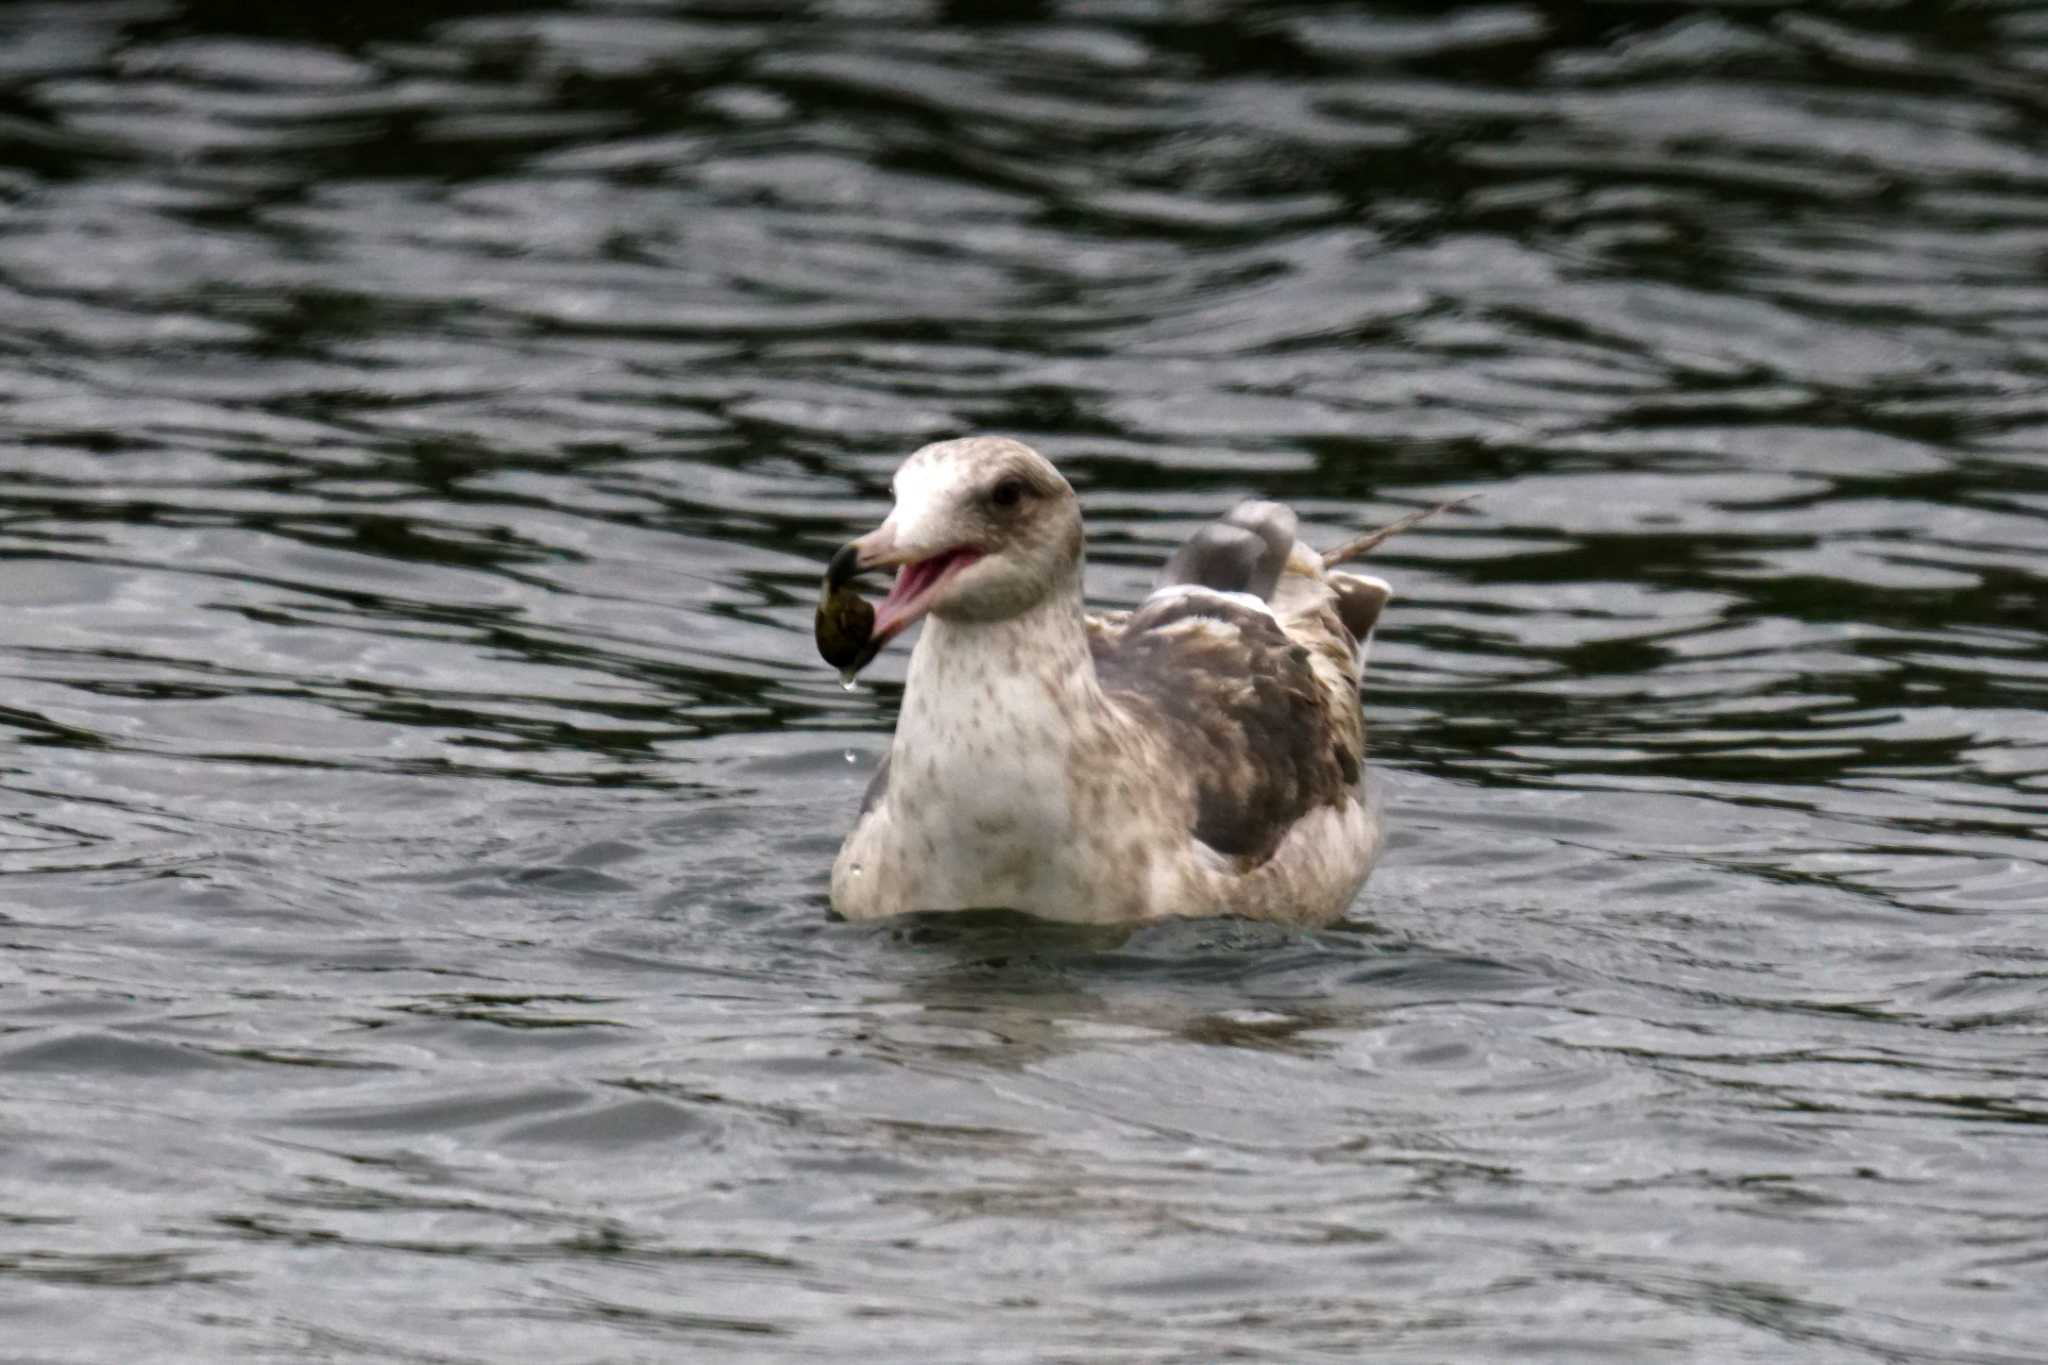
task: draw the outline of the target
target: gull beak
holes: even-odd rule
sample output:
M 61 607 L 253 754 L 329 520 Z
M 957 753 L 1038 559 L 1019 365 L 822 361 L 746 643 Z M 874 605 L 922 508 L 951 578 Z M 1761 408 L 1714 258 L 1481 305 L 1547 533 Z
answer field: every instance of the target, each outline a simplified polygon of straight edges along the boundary
M 863 571 L 901 562 L 893 526 L 886 520 L 882 527 L 841 547 L 830 559 L 821 589 L 814 632 L 821 657 L 841 670 L 842 679 L 848 682 L 874 658 L 890 637 L 875 631 L 876 612 L 850 585 Z
M 949 581 L 983 557 L 983 550 L 965 545 L 921 553 L 900 541 L 892 517 L 875 530 L 841 547 L 829 562 L 824 582 L 824 596 L 827 601 L 851 590 L 846 587 L 857 576 L 872 569 L 894 567 L 899 571 L 888 593 L 873 613 L 870 644 L 875 651 L 926 613 Z
M 886 520 L 881 527 L 842 546 L 833 556 L 828 565 L 825 581 L 827 591 L 836 591 L 860 574 L 872 569 L 900 565 L 909 561 L 898 546 L 894 527 Z

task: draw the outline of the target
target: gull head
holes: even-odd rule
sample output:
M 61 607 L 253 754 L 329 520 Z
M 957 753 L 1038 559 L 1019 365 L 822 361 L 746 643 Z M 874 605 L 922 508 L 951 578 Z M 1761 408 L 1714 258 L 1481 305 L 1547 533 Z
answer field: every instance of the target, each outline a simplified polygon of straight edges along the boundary
M 860 572 L 889 566 L 898 570 L 892 589 L 874 613 L 871 648 L 875 650 L 927 613 L 950 622 L 996 622 L 1018 616 L 1058 594 L 1078 592 L 1083 542 L 1079 503 L 1071 487 L 1051 463 L 1018 440 L 981 435 L 927 445 L 906 458 L 893 479 L 894 508 L 879 528 L 843 547 L 832 559 L 825 586 L 835 592 Z

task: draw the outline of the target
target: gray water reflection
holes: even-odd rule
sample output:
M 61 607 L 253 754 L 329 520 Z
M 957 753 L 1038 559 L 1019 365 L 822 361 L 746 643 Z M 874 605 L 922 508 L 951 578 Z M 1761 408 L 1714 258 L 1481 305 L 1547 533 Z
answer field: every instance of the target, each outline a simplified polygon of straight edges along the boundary
M 2048 1120 L 2048 635 L 2042 621 L 2048 495 L 2048 22 L 2033 8 L 1151 6 L 243 5 L 115 0 L 0 9 L 0 1022 L 0 1337 L 8 1360 L 1745 1360 L 2014 1362 L 2039 1358 Z M 1387 547 L 1400 601 L 1374 656 L 1375 763 L 1396 834 L 1366 898 L 1327 933 L 1192 923 L 1103 938 L 992 916 L 856 928 L 826 918 L 823 873 L 894 713 L 901 653 L 851 696 L 811 657 L 807 610 L 824 555 L 883 511 L 887 472 L 917 442 L 978 428 L 1017 432 L 1058 459 L 1085 496 L 1096 597 L 1128 603 L 1178 536 L 1246 492 L 1289 498 L 1329 537 L 1458 492 L 1482 503 Z

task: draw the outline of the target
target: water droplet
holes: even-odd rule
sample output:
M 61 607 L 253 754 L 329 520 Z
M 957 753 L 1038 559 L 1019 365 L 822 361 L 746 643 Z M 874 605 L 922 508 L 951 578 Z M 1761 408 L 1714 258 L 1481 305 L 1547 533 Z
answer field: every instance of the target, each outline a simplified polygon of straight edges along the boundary
M 861 864 L 852 864 L 849 868 L 849 876 L 855 878 L 861 876 L 863 870 Z
M 849 669 L 841 671 L 840 678 L 840 684 L 843 690 L 850 692 L 854 691 L 857 686 L 856 675 L 854 671 Z
M 844 752 L 844 759 L 847 764 L 852 765 L 857 763 L 857 757 L 854 751 L 850 749 Z

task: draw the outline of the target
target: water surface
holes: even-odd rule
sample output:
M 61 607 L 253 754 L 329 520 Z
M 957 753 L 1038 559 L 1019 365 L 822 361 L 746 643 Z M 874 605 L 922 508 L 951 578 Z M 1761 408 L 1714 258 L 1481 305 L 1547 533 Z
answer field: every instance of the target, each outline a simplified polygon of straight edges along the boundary
M 2048 23 L 2035 8 L 1285 7 L 1219 4 L 295 6 L 116 0 L 0 10 L 0 1353 L 9 1361 L 676 1361 L 2038 1361 L 2048 1236 Z M 901 649 L 849 695 L 811 652 L 808 615 L 823 559 L 885 513 L 888 471 L 920 442 L 979 429 L 1019 434 L 1056 459 L 1084 495 L 1096 600 L 1128 605 L 1178 538 L 1241 495 L 1284 497 L 1328 540 L 1452 494 L 1484 498 L 1381 552 L 1400 596 L 1375 649 L 1373 763 L 1395 827 L 1387 859 L 1344 923 L 1316 934 L 1207 922 L 1104 937 L 994 916 L 853 927 L 826 916 L 825 873 L 900 697 Z

